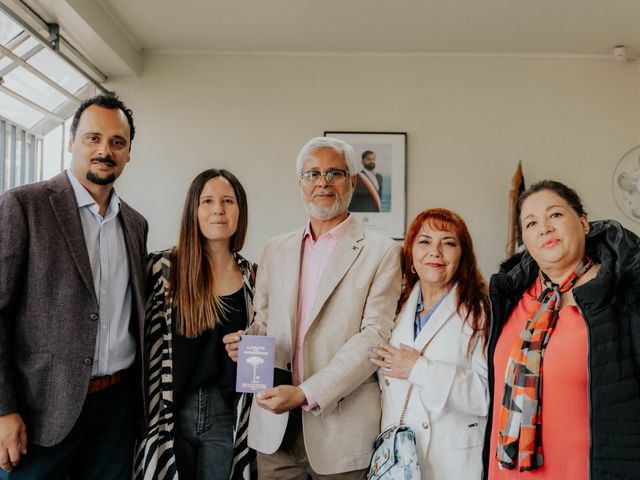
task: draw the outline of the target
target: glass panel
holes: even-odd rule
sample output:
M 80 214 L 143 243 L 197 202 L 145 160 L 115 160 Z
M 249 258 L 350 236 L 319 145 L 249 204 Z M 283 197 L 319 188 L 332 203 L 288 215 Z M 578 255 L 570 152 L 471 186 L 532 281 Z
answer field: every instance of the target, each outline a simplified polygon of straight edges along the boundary
M 60 125 L 43 137 L 43 162 L 42 179 L 48 179 L 60 172 L 62 149 L 62 125 Z
M 27 61 L 28 63 L 70 92 L 74 93 L 89 82 L 86 79 L 71 67 L 49 50 L 46 49 L 39 52 Z
M 25 166 L 25 181 L 28 183 L 34 182 L 35 178 L 33 160 L 35 152 L 34 153 L 35 145 L 35 139 L 33 135 L 27 132 L 26 138 L 26 142 L 25 157 L 23 162 Z
M 32 37 L 30 37 L 13 50 L 16 55 L 21 56 L 36 46 L 40 45 L 40 42 Z
M 21 173 L 23 168 L 24 168 L 22 156 L 22 146 L 23 140 L 21 131 L 16 131 L 16 148 L 15 155 L 14 172 L 13 185 L 21 185 Z
M 13 98 L 0 91 L 0 116 L 4 117 L 28 129 L 31 128 L 45 117 L 45 115 L 36 110 Z
M 12 20 L 4 14 L 4 12 L 0 11 L 0 43 L 5 46 L 6 44 L 23 30 L 23 29 Z
M 61 168 L 68 168 L 71 161 L 71 155 L 66 148 L 69 138 L 70 117 L 62 126 L 47 122 L 46 127 L 53 126 L 53 130 L 43 137 L 36 137 L 28 131 L 26 138 L 20 133 L 23 128 L 30 130 L 37 125 L 40 133 L 45 124 L 38 125 L 48 115 L 39 111 L 38 106 L 52 112 L 66 103 L 73 103 L 66 94 L 61 93 L 45 80 L 50 79 L 72 95 L 86 88 L 90 82 L 45 45 L 41 45 L 39 40 L 31 36 L 16 22 L 0 10 L 0 45 L 11 46 L 14 54 L 22 58 L 30 51 L 35 51 L 30 58 L 25 58 L 26 62 L 47 78 L 42 80 L 39 74 L 33 74 L 25 67 L 0 53 L 0 69 L 3 87 L 23 97 L 22 101 L 0 90 L 0 116 L 19 127 L 8 126 L 5 147 L 8 158 L 4 165 L 0 165 L 0 172 L 5 171 L 4 183 L 11 187 L 22 180 L 27 182 L 51 177 L 59 172 Z M 36 152 L 36 164 L 32 163 Z M 35 109 L 29 103 L 36 104 Z
M 0 192 L 5 191 L 8 187 L 8 167 L 9 163 L 8 158 L 8 153 L 7 145 L 9 141 L 8 128 L 7 129 L 8 122 L 4 121 L 0 119 L 0 148 L 2 148 L 2 151 L 0 155 L 0 167 L 2 170 L 2 174 L 0 175 L 0 179 L 2 182 L 0 185 Z
M 70 117 L 65 123 L 65 136 L 64 143 L 63 164 L 63 168 L 67 169 L 70 167 L 71 159 L 71 154 L 68 150 L 67 146 L 69 142 L 71 134 L 70 133 L 70 129 L 73 118 L 74 117 Z
M 36 150 L 36 180 L 43 180 L 43 164 L 42 160 L 43 156 L 43 142 L 42 138 L 38 138 L 36 142 L 37 147 Z
M 6 190 L 11 186 L 10 176 L 11 172 L 11 167 L 13 164 L 13 160 L 12 139 L 13 129 L 7 124 L 5 131 L 6 132 L 5 143 L 5 150 L 4 155 L 5 159 L 4 166 L 4 177 L 5 181 L 4 184 L 3 189 Z M 2 125 L 0 122 L 0 126 Z
M 63 103 L 67 98 L 43 81 L 32 74 L 22 67 L 17 67 L 16 69 L 7 74 L 4 78 L 5 79 L 4 86 L 45 108 L 51 111 Z

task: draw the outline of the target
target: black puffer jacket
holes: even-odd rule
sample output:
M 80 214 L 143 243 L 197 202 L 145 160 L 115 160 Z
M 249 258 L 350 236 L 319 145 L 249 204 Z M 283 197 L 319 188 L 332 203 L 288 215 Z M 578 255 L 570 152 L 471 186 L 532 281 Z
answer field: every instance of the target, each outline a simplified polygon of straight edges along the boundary
M 588 334 L 588 347 L 590 452 L 589 479 L 594 480 L 617 479 L 640 479 L 640 238 L 614 221 L 600 221 L 590 223 L 591 230 L 587 238 L 587 253 L 602 266 L 594 279 L 574 289 L 574 298 L 585 320 Z M 492 321 L 488 348 L 489 368 L 489 390 L 493 395 L 494 387 L 493 356 L 499 335 L 510 314 L 526 290 L 536 279 L 539 268 L 527 252 L 514 256 L 503 264 L 499 273 L 492 275 L 489 292 L 492 304 Z M 493 404 L 493 397 L 490 405 L 484 452 L 484 479 L 487 475 L 489 457 Z

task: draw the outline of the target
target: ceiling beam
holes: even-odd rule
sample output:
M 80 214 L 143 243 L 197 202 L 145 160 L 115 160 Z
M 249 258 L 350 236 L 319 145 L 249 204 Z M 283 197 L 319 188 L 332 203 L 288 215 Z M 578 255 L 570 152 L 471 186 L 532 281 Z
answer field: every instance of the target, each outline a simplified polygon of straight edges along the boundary
M 72 44 L 77 54 L 86 59 L 107 77 L 130 76 L 138 76 L 142 69 L 142 55 L 136 45 L 130 40 L 110 14 L 101 4 L 101 0 L 1 0 L 11 4 L 26 5 L 46 22 L 59 24 L 62 35 L 60 45 L 62 50 L 67 51 Z
M 118 26 L 95 0 L 63 0 L 68 8 L 68 13 L 70 18 L 75 17 L 75 26 L 81 27 L 84 32 L 91 32 L 120 59 L 133 75 L 139 75 L 142 67 L 142 58 L 141 54 L 131 43 Z M 69 30 L 69 26 L 62 25 L 65 30 Z

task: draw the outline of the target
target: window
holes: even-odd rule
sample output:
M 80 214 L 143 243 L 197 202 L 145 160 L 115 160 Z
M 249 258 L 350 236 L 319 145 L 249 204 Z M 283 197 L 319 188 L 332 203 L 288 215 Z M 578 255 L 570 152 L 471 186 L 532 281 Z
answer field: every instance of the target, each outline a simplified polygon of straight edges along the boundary
M 43 179 L 49 178 L 68 166 L 70 160 L 66 148 L 72 115 L 83 100 L 96 94 L 98 90 L 108 93 L 98 82 L 60 52 L 61 38 L 58 34 L 57 25 L 49 25 L 44 22 L 34 27 L 34 13 L 30 11 L 30 23 L 20 16 L 25 12 L 13 12 L 0 2 L 0 193 L 9 188 Z M 71 49 L 78 59 L 79 54 L 72 47 L 65 43 L 67 49 Z M 94 66 L 89 65 L 93 71 L 97 71 Z

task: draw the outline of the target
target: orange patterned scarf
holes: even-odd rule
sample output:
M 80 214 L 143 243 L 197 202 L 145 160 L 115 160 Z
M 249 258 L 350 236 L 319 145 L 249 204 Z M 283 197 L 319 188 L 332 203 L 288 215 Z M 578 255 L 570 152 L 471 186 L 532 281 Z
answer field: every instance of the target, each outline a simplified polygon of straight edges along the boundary
M 503 467 L 514 470 L 518 465 L 519 471 L 533 470 L 543 465 L 542 439 L 541 434 L 542 378 L 544 352 L 557 322 L 561 295 L 570 290 L 591 267 L 593 263 L 589 257 L 585 257 L 574 270 L 560 285 L 552 283 L 544 273 L 540 271 L 545 288 L 538 299 L 540 305 L 512 347 L 507 364 L 498 428 L 498 443 L 496 457 Z

